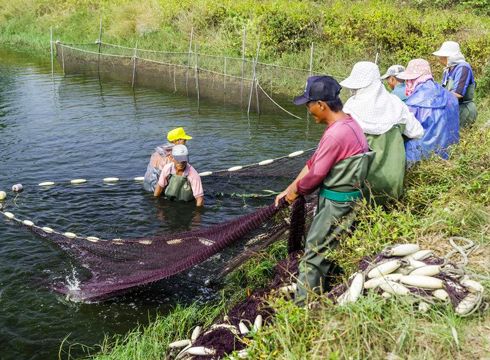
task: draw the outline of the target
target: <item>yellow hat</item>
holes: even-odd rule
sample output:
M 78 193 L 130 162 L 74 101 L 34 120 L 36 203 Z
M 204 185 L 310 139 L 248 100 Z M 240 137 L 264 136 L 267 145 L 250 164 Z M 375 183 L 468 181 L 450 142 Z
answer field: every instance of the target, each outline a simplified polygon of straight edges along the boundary
M 181 127 L 179 127 L 168 132 L 167 137 L 168 141 L 173 142 L 181 139 L 188 140 L 192 139 L 192 137 L 186 134 L 183 128 Z

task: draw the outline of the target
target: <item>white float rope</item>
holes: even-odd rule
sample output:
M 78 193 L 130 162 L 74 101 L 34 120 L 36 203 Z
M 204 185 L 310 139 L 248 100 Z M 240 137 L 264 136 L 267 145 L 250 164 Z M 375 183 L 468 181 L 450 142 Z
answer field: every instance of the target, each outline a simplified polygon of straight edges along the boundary
M 234 172 L 256 166 L 264 166 L 269 165 L 279 160 L 287 158 L 293 158 L 301 155 L 306 152 L 314 150 L 316 148 L 308 148 L 310 149 L 296 151 L 291 153 L 287 155 L 276 158 L 263 160 L 259 162 L 245 165 L 241 165 L 233 166 L 229 168 L 215 171 L 204 171 L 199 173 L 200 176 L 203 177 L 209 176 L 215 174 L 221 174 L 229 172 Z M 80 185 L 99 180 L 90 180 L 83 178 L 78 178 L 74 179 L 55 181 L 44 181 L 37 184 L 40 187 L 52 187 L 56 185 Z M 120 182 L 144 182 L 144 176 L 137 177 L 130 178 L 108 177 L 102 178 L 102 182 L 106 184 L 114 184 Z
M 93 236 L 80 236 L 72 232 L 63 232 L 57 231 L 50 227 L 45 226 L 43 227 L 37 225 L 32 221 L 28 219 L 23 220 L 15 216 L 12 212 L 4 211 L 0 210 L 0 215 L 3 215 L 7 220 L 13 221 L 30 228 L 34 228 L 42 231 L 47 234 L 55 234 L 70 239 L 76 239 L 85 240 L 94 243 L 100 242 L 104 242 L 111 243 L 115 245 L 131 244 L 138 243 L 144 245 L 151 245 L 153 241 L 151 240 L 143 239 L 134 241 L 130 240 L 124 240 L 117 238 L 110 240 L 101 239 L 97 237 Z

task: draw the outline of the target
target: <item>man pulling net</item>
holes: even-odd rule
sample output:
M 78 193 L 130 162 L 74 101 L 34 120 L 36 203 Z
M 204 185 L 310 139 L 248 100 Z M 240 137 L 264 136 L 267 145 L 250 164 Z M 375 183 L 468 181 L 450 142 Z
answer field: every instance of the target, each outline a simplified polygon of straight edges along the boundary
M 276 206 L 284 197 L 290 204 L 300 195 L 308 195 L 319 189 L 317 210 L 306 238 L 304 255 L 300 265 L 295 301 L 302 306 L 307 300 L 308 290 L 320 293 L 325 290 L 325 277 L 331 269 L 331 263 L 326 259 L 324 254 L 333 246 L 335 239 L 331 234 L 337 222 L 352 211 L 353 206 L 356 200 L 362 197 L 362 191 L 370 163 L 374 157 L 374 153 L 369 151 L 368 143 L 361 128 L 354 119 L 342 111 L 343 104 L 339 96 L 341 87 L 335 79 L 329 76 L 313 76 L 308 79 L 304 93 L 293 100 L 296 105 L 305 104 L 316 123 L 326 125 L 326 129 L 318 145 L 317 149 L 293 182 L 280 194 L 276 198 Z

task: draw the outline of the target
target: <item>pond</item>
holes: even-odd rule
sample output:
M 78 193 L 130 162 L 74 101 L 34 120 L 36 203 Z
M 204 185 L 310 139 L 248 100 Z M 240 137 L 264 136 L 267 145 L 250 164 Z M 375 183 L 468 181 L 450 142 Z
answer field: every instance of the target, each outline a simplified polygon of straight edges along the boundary
M 141 184 L 133 181 L 122 181 L 115 186 L 102 183 L 104 177 L 128 179 L 144 175 L 148 159 L 154 147 L 165 142 L 165 135 L 168 130 L 182 125 L 194 139 L 188 142 L 191 162 L 198 171 L 215 170 L 257 162 L 315 146 L 324 127 L 279 114 L 248 117 L 239 109 L 200 102 L 199 112 L 195 99 L 139 88 L 133 90 L 125 83 L 101 82 L 96 78 L 65 76 L 58 71 L 52 77 L 49 63 L 6 51 L 0 51 L 0 189 L 8 193 L 4 206 L 19 217 L 65 231 L 108 238 L 136 237 L 188 230 L 223 222 L 269 203 L 273 197 L 250 201 L 230 201 L 216 198 L 211 191 L 206 196 L 206 206 L 202 212 L 187 204 L 170 204 L 144 191 Z M 213 291 L 203 285 L 202 279 L 193 279 L 188 276 L 177 276 L 105 302 L 89 304 L 71 302 L 49 289 L 50 282 L 72 278 L 76 272 L 77 264 L 57 247 L 2 217 L 0 221 L 0 345 L 2 359 L 56 359 L 63 338 L 72 344 L 77 342 L 91 346 L 100 343 L 106 335 L 123 334 L 141 324 L 145 324 L 156 314 L 163 314 L 174 304 L 213 299 Z M 66 184 L 67 179 L 86 178 L 88 183 L 77 186 Z M 23 183 L 25 190 L 17 195 L 9 190 L 15 183 Z M 65 182 L 50 188 L 42 188 L 36 185 L 44 181 Z M 72 355 L 83 355 L 75 346 Z M 274 190 L 281 190 L 281 183 Z

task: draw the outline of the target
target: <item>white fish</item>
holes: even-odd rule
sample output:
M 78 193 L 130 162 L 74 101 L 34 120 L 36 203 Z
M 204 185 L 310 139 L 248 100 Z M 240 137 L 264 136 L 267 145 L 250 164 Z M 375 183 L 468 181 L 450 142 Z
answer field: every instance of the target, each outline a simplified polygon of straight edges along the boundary
M 250 331 L 246 325 L 241 321 L 240 320 L 239 327 L 240 333 L 243 335 L 245 335 Z
M 364 283 L 364 276 L 361 272 L 357 272 L 359 273 L 354 274 L 352 279 L 351 284 L 345 293 L 346 295 L 342 297 L 339 297 L 338 301 L 339 305 L 344 305 L 348 303 L 351 303 L 356 302 L 362 292 Z
M 420 250 L 420 249 L 419 245 L 415 244 L 396 244 L 398 245 L 393 245 L 384 250 L 383 253 L 386 256 L 406 256 L 415 253 Z
M 391 294 L 400 295 L 407 295 L 410 293 L 409 289 L 402 285 L 398 283 L 390 281 L 388 281 L 381 284 L 380 283 L 380 288 L 384 291 Z
M 255 331 L 255 332 L 261 329 L 263 322 L 262 314 L 261 316 L 260 314 L 256 316 L 253 326 L 253 331 Z
M 408 275 L 400 278 L 400 282 L 404 284 L 419 288 L 428 289 L 441 289 L 444 285 L 442 280 L 430 276 L 418 275 Z
M 387 275 L 379 277 L 376 277 L 369 280 L 364 283 L 364 288 L 366 289 L 370 289 L 378 287 L 381 283 L 388 281 L 393 281 L 395 282 L 399 280 L 403 275 L 403 274 L 396 273 L 392 273 Z
M 456 313 L 463 316 L 468 314 L 469 313 L 480 303 L 481 299 L 481 293 L 469 293 L 458 305 L 455 310 Z
M 190 355 L 202 356 L 207 355 L 215 355 L 216 351 L 214 349 L 203 347 L 205 346 L 199 346 L 195 347 L 192 347 L 186 350 L 186 353 Z
M 410 275 L 419 275 L 432 276 L 436 275 L 440 273 L 441 269 L 439 265 L 426 265 L 428 266 L 424 266 L 417 268 L 411 272 L 410 271 Z
M 414 260 L 418 260 L 420 261 L 425 259 L 433 255 L 433 251 L 431 250 L 420 250 L 408 256 L 406 256 L 411 258 Z
M 191 337 L 191 342 L 194 343 L 197 339 L 201 333 L 201 328 L 200 326 L 196 326 L 193 331 Z
M 441 289 L 438 289 L 434 291 L 433 290 L 432 295 L 437 299 L 445 301 L 449 299 L 449 295 L 448 294 L 445 290 Z
M 398 269 L 401 265 L 402 264 L 400 260 L 389 260 L 375 267 L 368 272 L 368 276 L 369 278 L 380 277 L 391 273 Z
M 478 282 L 467 278 L 463 278 L 460 282 L 460 284 L 464 286 L 467 290 L 473 293 L 480 292 L 481 294 L 484 290 L 483 286 Z
M 191 341 L 188 339 L 184 339 L 186 340 L 180 340 L 173 342 L 168 345 L 168 347 L 173 349 L 176 348 L 180 348 L 185 347 L 191 344 Z

